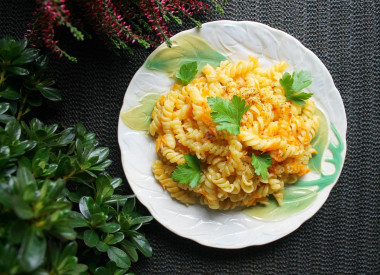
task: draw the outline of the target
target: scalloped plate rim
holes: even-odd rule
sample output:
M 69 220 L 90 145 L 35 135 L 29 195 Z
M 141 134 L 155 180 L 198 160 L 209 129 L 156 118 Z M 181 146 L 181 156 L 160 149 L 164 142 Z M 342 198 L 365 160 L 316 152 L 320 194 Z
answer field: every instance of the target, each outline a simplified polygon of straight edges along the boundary
M 322 192 L 327 193 L 327 195 L 317 197 L 315 201 L 306 209 L 293 215 L 298 217 L 297 224 L 288 230 L 277 235 L 272 235 L 273 238 L 260 241 L 256 239 L 253 243 L 248 241 L 240 244 L 229 245 L 213 243 L 209 243 L 203 239 L 197 238 L 197 235 L 189 236 L 167 224 L 160 215 L 156 211 L 152 211 L 148 202 L 136 195 L 139 200 L 149 211 L 156 220 L 167 229 L 180 236 L 194 241 L 202 245 L 215 248 L 226 249 L 239 249 L 247 247 L 264 245 L 278 240 L 288 235 L 296 230 L 309 219 L 315 215 L 325 203 L 332 189 L 338 181 L 344 165 L 347 148 L 346 136 L 347 128 L 347 120 L 344 108 L 344 103 L 340 94 L 334 83 L 332 76 L 321 60 L 310 50 L 303 45 L 298 39 L 287 33 L 281 30 L 276 29 L 262 23 L 251 21 L 218 20 L 205 23 L 202 24 L 202 28 L 211 26 L 214 24 L 222 24 L 226 23 L 231 24 L 247 24 L 253 27 L 263 28 L 269 30 L 269 32 L 276 32 L 283 36 L 295 41 L 301 49 L 313 57 L 313 61 L 318 62 L 328 74 L 328 79 L 330 83 L 343 105 L 343 112 L 344 120 L 343 129 L 344 133 L 341 137 L 344 143 L 344 149 L 342 153 L 343 162 L 336 181 L 327 186 Z M 120 116 L 121 112 L 125 109 L 127 98 L 127 93 L 130 83 L 126 90 L 119 116 L 118 125 L 118 139 L 121 155 L 121 160 L 125 176 L 132 190 L 135 194 L 138 193 L 137 187 L 133 184 L 134 180 L 126 171 L 126 156 L 123 149 L 122 138 L 122 128 L 128 126 L 124 126 Z M 157 51 L 158 51 L 166 44 L 160 44 L 147 58 L 133 77 L 130 82 L 131 83 L 138 74 L 143 71 L 146 60 Z M 316 203 L 317 199 L 320 204 L 320 206 L 314 209 L 311 214 L 305 215 L 306 210 Z M 177 33 L 172 39 L 181 34 L 192 33 L 198 28 L 194 28 Z M 282 222 L 283 220 L 279 221 L 258 221 L 261 223 L 273 223 Z M 165 191 L 165 195 L 170 197 L 170 195 Z M 216 210 L 207 210 L 213 212 Z M 247 218 L 254 219 L 249 217 Z

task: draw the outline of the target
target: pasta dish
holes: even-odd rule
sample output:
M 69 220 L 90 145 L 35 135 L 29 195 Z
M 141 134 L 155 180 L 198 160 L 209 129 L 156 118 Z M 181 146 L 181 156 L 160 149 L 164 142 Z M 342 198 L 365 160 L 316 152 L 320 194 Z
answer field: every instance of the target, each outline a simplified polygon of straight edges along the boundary
M 158 99 L 153 110 L 149 132 L 156 140 L 156 150 L 159 157 L 153 164 L 152 170 L 156 179 L 170 194 L 173 198 L 185 204 L 193 204 L 199 202 L 213 209 L 232 209 L 236 207 L 246 207 L 266 202 L 270 197 L 274 197 L 280 206 L 283 200 L 285 184 L 295 183 L 299 177 L 309 172 L 308 162 L 316 151 L 311 145 L 311 141 L 318 131 L 319 123 L 318 117 L 313 115 L 315 107 L 313 99 L 306 99 L 300 104 L 286 96 L 286 90 L 280 82 L 288 63 L 281 62 L 263 70 L 255 57 L 250 57 L 248 61 L 241 61 L 235 64 L 223 60 L 216 69 L 208 65 L 202 68 L 202 72 L 187 85 L 175 84 L 169 92 Z M 213 106 L 217 100 L 233 104 L 238 98 L 245 105 L 236 134 L 221 128 L 215 118 Z M 199 161 L 200 173 L 196 184 L 183 184 L 173 178 L 173 172 L 187 163 L 186 154 Z

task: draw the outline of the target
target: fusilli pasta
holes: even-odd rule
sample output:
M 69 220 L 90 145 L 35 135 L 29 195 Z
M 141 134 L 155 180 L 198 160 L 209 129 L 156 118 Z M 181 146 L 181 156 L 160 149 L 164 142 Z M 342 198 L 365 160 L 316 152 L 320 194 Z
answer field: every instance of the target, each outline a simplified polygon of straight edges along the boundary
M 309 145 L 319 128 L 319 118 L 314 116 L 315 104 L 310 98 L 303 107 L 298 106 L 287 100 L 279 80 L 287 66 L 286 62 L 280 62 L 266 70 L 261 68 L 257 59 L 251 56 L 248 61 L 243 61 L 233 64 L 225 60 L 216 69 L 207 64 L 202 70 L 202 74 L 185 86 L 174 84 L 172 90 L 158 100 L 152 113 L 152 120 L 149 131 L 151 135 L 156 137 L 156 150 L 160 158 L 153 163 L 153 173 L 158 182 L 176 199 L 185 204 L 193 204 L 197 201 L 214 209 L 232 209 L 236 207 L 244 207 L 266 202 L 271 194 L 282 205 L 284 185 L 296 182 L 299 177 L 309 172 L 308 162 L 316 150 Z M 246 100 L 250 107 L 241 120 L 240 134 L 234 135 L 224 130 L 218 131 L 210 115 L 211 110 L 206 97 L 221 97 L 231 100 L 234 94 Z M 170 176 L 176 166 L 185 163 L 184 155 L 188 153 L 195 154 L 201 161 L 202 175 L 198 186 L 194 187 L 174 181 Z M 265 180 L 256 174 L 251 162 L 253 153 L 265 153 L 271 156 L 272 164 L 268 169 L 268 176 Z

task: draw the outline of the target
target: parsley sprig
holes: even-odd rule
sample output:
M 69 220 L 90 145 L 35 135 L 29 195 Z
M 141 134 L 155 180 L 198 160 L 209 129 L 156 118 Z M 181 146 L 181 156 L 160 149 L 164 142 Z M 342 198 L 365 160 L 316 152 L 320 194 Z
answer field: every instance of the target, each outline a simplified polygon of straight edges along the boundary
M 201 176 L 200 160 L 198 159 L 196 155 L 190 154 L 185 154 L 185 156 L 184 157 L 187 163 L 186 164 L 178 165 L 171 175 L 172 178 L 182 184 L 189 184 L 193 188 L 197 186 L 198 186 Z
M 234 95 L 231 102 L 226 99 L 219 97 L 208 97 L 207 100 L 210 107 L 213 111 L 211 115 L 213 122 L 217 123 L 217 130 L 221 130 L 224 129 L 231 133 L 236 135 L 240 133 L 240 122 L 245 112 L 249 109 L 250 105 L 246 105 L 246 101 L 235 95 Z
M 197 63 L 196 61 L 192 62 L 191 62 L 183 64 L 180 68 L 179 72 L 177 72 L 176 77 L 181 80 L 182 84 L 185 85 L 189 84 L 194 78 L 198 72 Z
M 272 160 L 270 155 L 269 154 L 265 154 L 257 155 L 253 153 L 252 155 L 252 159 L 251 163 L 255 169 L 255 173 L 258 175 L 261 175 L 263 180 L 266 180 L 268 176 L 268 166 L 269 168 L 272 164 Z
M 312 93 L 299 92 L 303 89 L 307 87 L 312 83 L 311 78 L 311 73 L 308 71 L 302 71 L 298 72 L 293 72 L 292 76 L 289 73 L 285 72 L 279 82 L 284 89 L 286 98 L 287 98 L 293 102 L 298 105 L 304 105 L 306 100 L 310 98 L 314 94 Z

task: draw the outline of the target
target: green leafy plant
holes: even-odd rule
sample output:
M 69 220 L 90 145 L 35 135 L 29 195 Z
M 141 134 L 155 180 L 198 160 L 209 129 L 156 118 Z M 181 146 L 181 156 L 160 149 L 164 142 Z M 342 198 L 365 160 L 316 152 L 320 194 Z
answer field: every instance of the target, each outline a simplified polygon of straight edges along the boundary
M 306 100 L 310 98 L 314 94 L 312 93 L 299 92 L 303 89 L 307 87 L 312 84 L 311 77 L 311 73 L 308 71 L 301 71 L 299 72 L 295 72 L 291 75 L 286 72 L 279 81 L 281 85 L 284 89 L 286 98 L 287 98 L 293 102 L 298 105 L 304 105 Z
M 61 100 L 61 96 L 57 89 L 53 88 L 55 81 L 43 75 L 47 69 L 48 64 L 46 56 L 40 55 L 38 50 L 31 48 L 27 48 L 28 43 L 27 40 L 16 41 L 10 37 L 0 38 L 0 97 L 1 101 L 0 112 L 0 122 L 6 122 L 11 120 L 15 115 L 18 121 L 34 107 L 42 106 L 43 98 L 53 101 L 57 101 Z
M 32 75 L 40 74 L 38 79 L 43 79 L 43 73 L 35 65 L 40 57 L 38 53 L 29 56 L 25 41 L 1 40 L 0 51 L 3 63 L 7 60 L 6 66 L 2 66 L 4 78 L 3 83 L 20 83 L 19 88 L 23 90 L 13 99 L 4 97 L 0 98 L 0 113 L 6 118 L 0 122 L 0 274 L 36 273 L 41 274 L 80 274 L 84 272 L 90 272 L 94 274 L 125 274 L 132 263 L 138 260 L 138 252 L 149 258 L 152 254 L 152 249 L 144 235 L 139 230 L 142 225 L 152 220 L 152 216 L 142 216 L 135 206 L 135 198 L 131 195 L 124 195 L 120 189 L 122 182 L 120 178 L 113 178 L 105 171 L 112 161 L 108 159 L 109 149 L 105 147 L 99 147 L 94 133 L 89 133 L 82 124 L 78 123 L 75 127 L 62 129 L 56 124 L 46 125 L 36 118 L 27 121 L 21 120 L 24 114 L 22 102 L 28 102 L 28 91 L 50 98 L 38 89 L 30 89 L 24 85 Z M 28 66 L 22 65 L 28 71 L 27 75 L 17 75 L 8 71 L 16 59 L 28 60 Z M 4 60 L 4 48 L 19 54 Z M 32 87 L 37 87 L 41 80 Z

